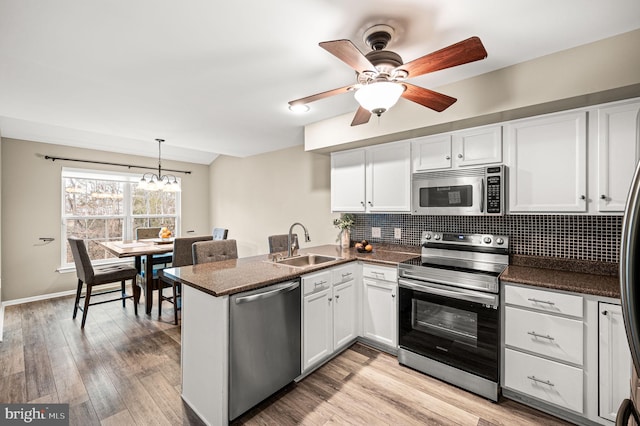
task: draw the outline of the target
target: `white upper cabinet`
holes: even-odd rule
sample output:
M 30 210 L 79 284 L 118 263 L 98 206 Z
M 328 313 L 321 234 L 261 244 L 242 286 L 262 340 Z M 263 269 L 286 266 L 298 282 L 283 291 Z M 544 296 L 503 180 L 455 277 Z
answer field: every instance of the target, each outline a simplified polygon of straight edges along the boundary
M 578 111 L 537 117 L 515 121 L 506 125 L 506 145 L 509 170 L 509 212 L 585 212 L 587 207 L 586 176 L 586 150 L 587 146 L 586 127 L 586 111 Z
M 415 140 L 411 143 L 413 170 L 415 172 L 429 171 L 430 170 L 450 168 L 452 164 L 451 155 L 451 144 L 452 138 L 450 134 L 439 135 L 422 137 Z
M 598 128 L 597 132 L 598 156 L 598 194 L 592 194 L 591 198 L 597 198 L 598 212 L 623 212 L 628 192 L 639 156 L 638 137 L 638 132 L 640 109 L 640 102 L 634 102 L 600 107 L 597 111 Z
M 331 153 L 331 199 L 332 211 L 341 212 L 365 212 L 365 149 L 355 150 Z
M 410 159 L 410 146 L 408 142 L 401 142 L 374 146 L 367 149 L 366 165 L 367 169 L 366 189 L 367 199 L 367 210 L 373 212 L 395 211 L 410 212 L 410 184 L 411 180 Z
M 412 142 L 412 154 L 413 172 L 419 172 L 496 163 L 502 163 L 502 126 L 485 126 L 452 133 L 442 134 L 418 138 Z
M 460 167 L 467 166 L 472 166 L 502 162 L 502 126 L 490 126 L 471 129 L 459 132 L 453 133 L 453 159 L 456 165 Z
M 408 142 L 403 141 L 347 151 L 331 153 L 331 188 L 332 212 L 410 212 L 410 189 L 411 181 L 410 146 Z

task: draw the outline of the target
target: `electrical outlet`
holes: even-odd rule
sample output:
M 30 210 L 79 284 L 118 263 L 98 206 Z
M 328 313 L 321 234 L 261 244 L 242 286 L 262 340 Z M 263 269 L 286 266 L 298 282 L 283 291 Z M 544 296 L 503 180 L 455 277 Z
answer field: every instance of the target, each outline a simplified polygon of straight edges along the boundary
M 371 231 L 372 238 L 381 238 L 381 228 L 379 227 L 373 227 L 372 226 Z
M 394 228 L 394 238 L 397 239 L 401 239 L 402 237 L 402 233 L 401 228 Z

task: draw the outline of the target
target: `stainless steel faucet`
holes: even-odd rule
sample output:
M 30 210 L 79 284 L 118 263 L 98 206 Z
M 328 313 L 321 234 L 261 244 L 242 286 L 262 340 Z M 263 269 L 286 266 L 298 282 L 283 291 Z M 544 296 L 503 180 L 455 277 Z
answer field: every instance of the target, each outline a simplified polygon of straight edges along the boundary
M 289 230 L 288 235 L 288 245 L 287 243 L 288 248 L 287 257 L 291 257 L 292 255 L 292 247 L 293 239 L 292 234 L 293 228 L 297 225 L 301 226 L 303 228 L 305 237 L 305 242 L 310 242 L 310 238 L 308 232 L 306 228 L 302 223 L 297 222 L 292 224 Z

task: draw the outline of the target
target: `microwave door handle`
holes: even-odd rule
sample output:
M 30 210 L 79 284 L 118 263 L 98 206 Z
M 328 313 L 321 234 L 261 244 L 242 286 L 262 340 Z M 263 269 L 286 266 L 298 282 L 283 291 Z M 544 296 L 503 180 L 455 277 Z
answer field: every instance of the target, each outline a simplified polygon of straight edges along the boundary
M 481 193 L 480 208 L 480 212 L 483 213 L 484 211 L 484 201 L 485 195 L 484 182 L 484 178 L 482 178 L 480 184 L 481 182 L 481 188 L 480 195 Z

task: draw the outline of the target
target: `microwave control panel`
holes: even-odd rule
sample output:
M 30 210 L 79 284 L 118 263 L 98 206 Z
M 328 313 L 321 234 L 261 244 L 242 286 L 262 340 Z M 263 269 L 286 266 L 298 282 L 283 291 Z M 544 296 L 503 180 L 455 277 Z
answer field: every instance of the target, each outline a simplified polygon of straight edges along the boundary
M 503 169 L 500 165 L 495 167 L 488 167 L 486 170 L 486 180 L 487 192 L 486 197 L 487 203 L 486 212 L 489 214 L 502 214 L 502 189 L 504 184 L 503 179 Z

